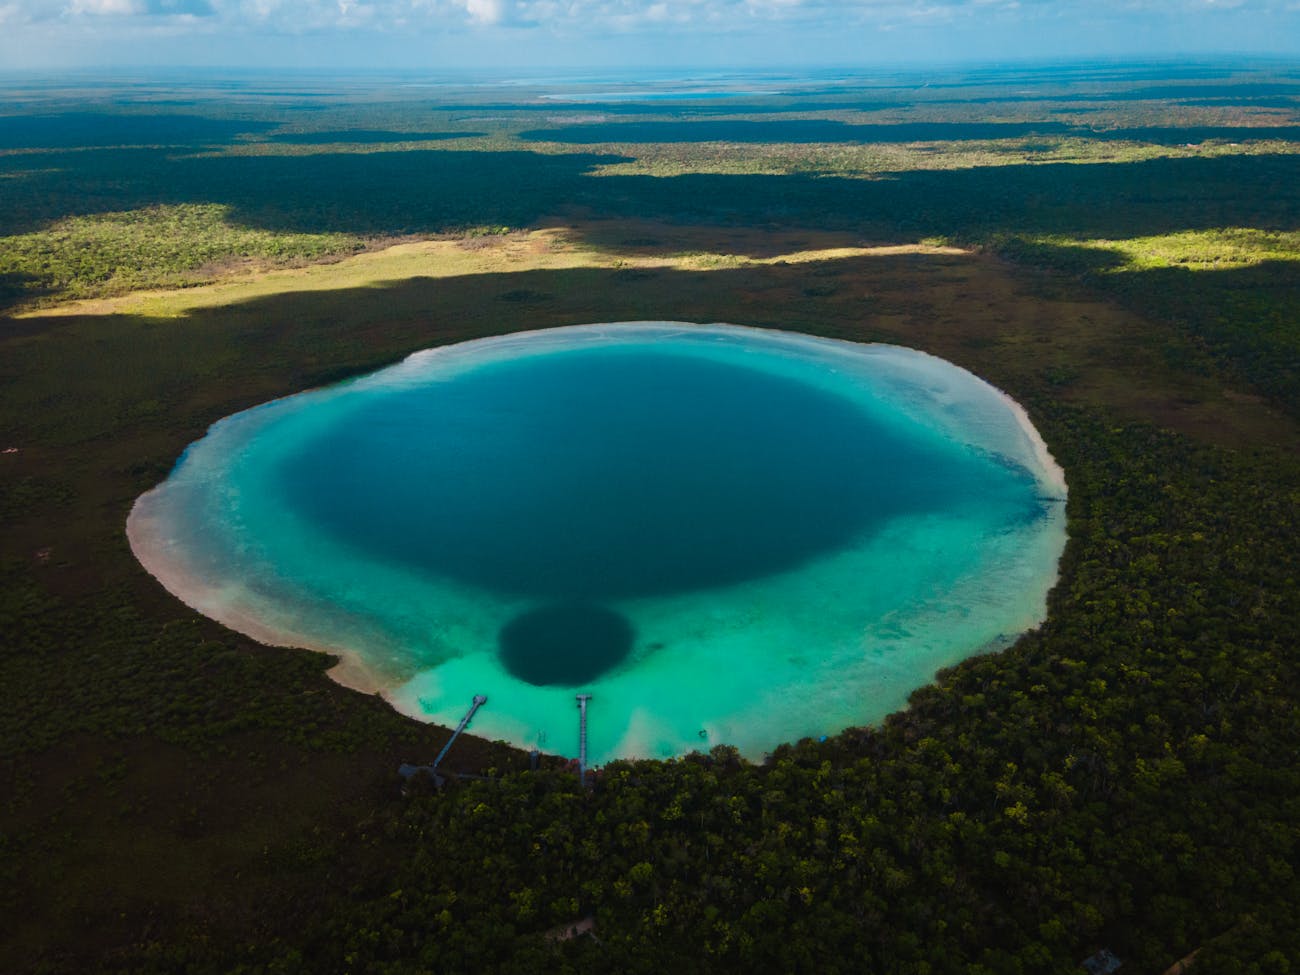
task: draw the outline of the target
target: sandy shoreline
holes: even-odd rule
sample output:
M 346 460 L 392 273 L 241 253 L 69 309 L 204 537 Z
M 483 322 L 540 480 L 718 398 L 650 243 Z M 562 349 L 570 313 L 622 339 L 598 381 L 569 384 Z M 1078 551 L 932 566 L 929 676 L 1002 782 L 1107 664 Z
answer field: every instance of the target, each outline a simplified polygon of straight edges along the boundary
M 1068 488 L 1064 471 L 1056 461 L 1046 443 L 1032 421 L 1026 409 L 1006 392 L 990 384 L 990 388 L 994 389 L 1009 407 L 1023 431 L 1030 441 L 1039 464 L 1046 475 L 1047 484 L 1059 492 L 1061 501 L 1067 500 Z
M 137 560 L 168 592 L 195 611 L 265 646 L 304 649 L 336 657 L 339 661 L 326 671 L 327 675 L 341 685 L 363 693 L 386 695 L 394 685 L 364 663 L 359 653 L 352 649 L 309 639 L 297 632 L 277 629 L 268 625 L 253 613 L 238 607 L 238 600 L 230 599 L 228 592 L 203 580 L 174 556 L 174 547 L 165 536 L 158 516 L 150 510 L 168 486 L 164 483 L 139 496 L 128 515 L 125 528 L 129 545 Z

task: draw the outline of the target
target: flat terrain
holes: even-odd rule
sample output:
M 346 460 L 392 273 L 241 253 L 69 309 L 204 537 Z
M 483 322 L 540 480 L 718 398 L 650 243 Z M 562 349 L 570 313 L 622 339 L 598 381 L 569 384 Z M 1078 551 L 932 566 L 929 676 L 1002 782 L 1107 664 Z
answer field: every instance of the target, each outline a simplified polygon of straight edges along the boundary
M 1293 66 L 1208 66 L 1169 76 L 1083 67 L 1038 75 L 797 86 L 780 96 L 678 106 L 560 101 L 541 92 L 469 87 L 424 100 L 376 84 L 314 92 L 303 88 L 12 84 L 0 131 L 0 556 L 0 854 L 0 969 L 12 972 L 718 970 L 1068 972 L 1101 946 L 1152 973 L 1200 948 L 1193 971 L 1282 972 L 1300 962 L 1297 662 L 1300 373 L 1300 71 Z M 879 727 L 782 747 L 762 766 L 739 762 L 726 748 L 675 762 L 616 763 L 583 795 L 569 772 L 477 738 L 458 742 L 449 766 L 484 776 L 432 796 L 400 796 L 397 763 L 431 758 L 447 736 L 327 680 L 321 656 L 253 645 L 173 601 L 132 559 L 121 530 L 129 507 L 215 419 L 272 398 L 367 371 L 432 345 L 526 328 L 639 319 L 728 322 L 924 348 L 984 376 L 1024 404 L 1068 476 L 1071 539 L 1047 624 L 1006 651 L 952 668 Z M 591 915 L 599 940 L 555 941 L 546 932 Z
M 428 315 L 457 340 L 504 329 L 599 321 L 603 309 L 623 308 L 618 319 L 718 320 L 777 328 L 796 320 L 801 330 L 857 341 L 889 342 L 928 350 L 995 381 L 1001 373 L 1056 377 L 1063 397 L 1124 412 L 1217 443 L 1295 446 L 1297 428 L 1284 412 L 1222 377 L 1167 369 L 1162 356 L 1183 341 L 1175 328 L 1159 326 L 1075 287 L 1044 289 L 1041 277 L 1027 278 L 1004 260 L 975 250 L 934 244 L 865 245 L 848 234 L 804 229 L 776 231 L 621 221 L 611 224 L 578 224 L 487 237 L 402 243 L 325 264 L 228 274 L 215 283 L 183 289 L 142 291 L 111 298 L 75 300 L 14 315 L 16 322 L 73 322 L 104 336 L 106 317 L 178 321 L 177 329 L 228 329 L 243 305 L 259 316 L 327 316 L 331 328 Z M 615 231 L 636 245 L 610 248 L 600 243 Z M 504 287 L 525 280 L 538 287 Z

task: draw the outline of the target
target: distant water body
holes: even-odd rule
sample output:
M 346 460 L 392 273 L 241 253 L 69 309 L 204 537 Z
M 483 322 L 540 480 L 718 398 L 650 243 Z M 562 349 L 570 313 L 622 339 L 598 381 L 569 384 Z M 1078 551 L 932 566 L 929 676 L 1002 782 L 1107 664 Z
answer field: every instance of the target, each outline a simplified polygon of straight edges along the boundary
M 913 350 L 730 326 L 655 322 L 582 326 L 510 335 L 429 350 L 361 379 L 281 399 L 222 420 L 187 450 L 166 482 L 139 498 L 127 524 L 135 555 L 166 587 L 197 610 L 265 643 L 311 647 L 340 654 L 339 681 L 383 693 L 401 712 L 454 724 L 476 693 L 490 699 L 473 721 L 476 734 L 566 755 L 577 752 L 575 692 L 590 693 L 590 758 L 666 757 L 727 742 L 755 759 L 781 742 L 880 720 L 943 667 L 1006 643 L 1041 621 L 1065 538 L 1064 479 L 1021 409 L 994 388 L 950 363 Z
M 656 90 L 637 87 L 630 87 L 624 90 L 583 91 L 543 94 L 543 99 L 561 102 L 573 102 L 586 103 L 701 101 L 708 101 L 732 98 L 747 98 L 767 97 L 785 94 L 779 89 L 766 90 L 751 88 L 724 89 L 720 88 L 674 90 Z

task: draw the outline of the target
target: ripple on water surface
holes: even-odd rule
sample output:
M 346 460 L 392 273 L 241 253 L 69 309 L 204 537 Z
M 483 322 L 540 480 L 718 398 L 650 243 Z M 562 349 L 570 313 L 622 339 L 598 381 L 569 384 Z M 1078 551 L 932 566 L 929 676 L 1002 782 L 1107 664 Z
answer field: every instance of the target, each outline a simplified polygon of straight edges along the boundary
M 398 709 L 452 723 L 477 692 L 490 697 L 473 724 L 477 733 L 564 754 L 576 751 L 575 691 L 591 692 L 591 758 L 670 755 L 726 742 L 755 757 L 782 741 L 878 720 L 943 666 L 1004 641 L 1041 621 L 1064 539 L 1064 482 L 1020 409 L 976 376 L 921 352 L 728 326 L 628 323 L 523 333 L 431 350 L 362 379 L 276 401 L 221 421 L 187 451 L 168 480 L 138 501 L 127 527 L 144 565 L 191 606 L 265 642 L 310 646 L 341 653 L 340 680 L 384 691 Z

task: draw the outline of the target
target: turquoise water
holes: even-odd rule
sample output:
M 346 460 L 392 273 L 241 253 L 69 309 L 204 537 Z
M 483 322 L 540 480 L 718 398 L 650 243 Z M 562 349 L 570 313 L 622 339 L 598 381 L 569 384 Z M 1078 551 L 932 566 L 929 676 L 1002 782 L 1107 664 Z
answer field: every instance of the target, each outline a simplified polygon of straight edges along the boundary
M 524 333 L 418 353 L 399 365 L 356 381 L 279 400 L 223 420 L 188 450 L 166 482 L 139 500 L 127 527 L 138 558 L 174 592 L 201 611 L 265 642 L 325 648 L 345 657 L 336 675 L 346 683 L 382 691 L 398 709 L 420 717 L 452 724 L 479 692 L 490 699 L 474 720 L 475 733 L 570 756 L 577 750 L 575 692 L 590 693 L 591 758 L 660 757 L 727 742 L 755 758 L 782 741 L 878 720 L 943 666 L 1001 644 L 1040 621 L 1064 539 L 1064 482 L 1020 410 L 977 377 L 924 353 L 727 326 L 631 323 Z

